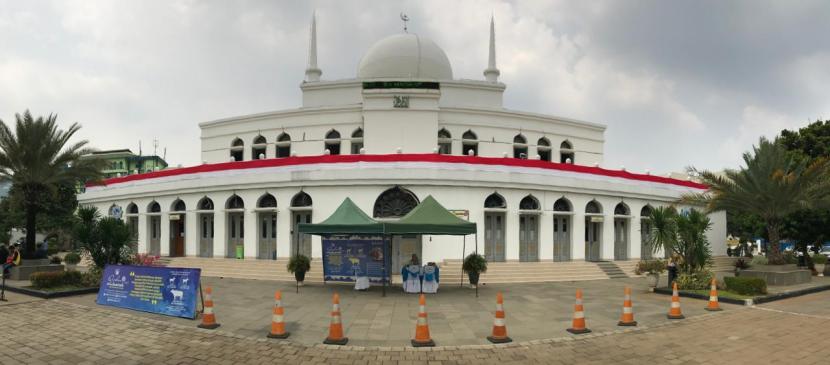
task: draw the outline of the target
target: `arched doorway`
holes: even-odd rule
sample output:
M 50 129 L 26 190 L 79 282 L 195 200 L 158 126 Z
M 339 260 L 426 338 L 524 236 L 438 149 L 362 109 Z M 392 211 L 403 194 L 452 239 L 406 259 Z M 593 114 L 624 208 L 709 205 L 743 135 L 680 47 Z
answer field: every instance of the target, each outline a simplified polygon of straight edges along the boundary
M 186 205 L 181 199 L 177 199 L 171 206 L 171 212 L 169 216 L 170 233 L 169 250 L 171 257 L 180 257 L 185 256 L 185 217 Z
M 541 137 L 537 142 L 537 153 L 539 156 L 540 160 L 551 162 L 551 145 L 550 140 L 545 137 Z
M 139 217 L 139 212 L 138 207 L 135 203 L 131 202 L 127 206 L 125 217 L 126 217 L 126 223 L 130 230 L 132 243 L 132 248 L 134 252 L 138 252 L 137 247 L 139 231 L 138 223 Z
M 266 159 L 267 142 L 266 138 L 262 135 L 258 135 L 253 141 L 252 146 L 252 160 L 262 159 Z
M 573 213 L 572 204 L 564 197 L 559 199 L 555 202 L 553 207 L 554 233 L 554 261 L 571 261 L 571 217 Z
M 448 155 L 452 154 L 452 137 L 450 132 L 447 129 L 443 128 L 438 131 L 438 153 Z
M 597 201 L 593 200 L 586 204 L 585 211 L 585 257 L 586 261 L 600 261 L 601 257 L 601 247 L 603 224 L 602 207 Z
M 646 205 L 641 209 L 640 216 L 641 250 L 641 259 L 646 260 L 652 259 L 653 255 L 653 246 L 651 245 L 652 229 L 651 214 L 652 208 L 650 205 Z
M 292 237 L 291 248 L 292 256 L 300 254 L 310 257 L 312 253 L 311 236 L 307 234 L 300 234 L 297 226 L 301 223 L 312 223 L 312 199 L 310 195 L 300 190 L 291 200 L 292 222 Z
M 615 206 L 614 215 L 614 260 L 627 260 L 629 256 L 628 252 L 629 242 L 629 229 L 630 211 L 627 205 L 621 202 Z
M 199 226 L 199 238 L 200 236 L 198 252 L 200 257 L 213 257 L 214 225 L 214 203 L 209 197 L 204 197 L 197 203 Z
M 160 238 L 161 214 L 160 203 L 153 201 L 147 206 L 148 226 L 147 228 L 148 232 L 148 251 L 149 255 L 160 256 Z
M 230 162 L 238 161 L 242 161 L 244 158 L 244 143 L 241 138 L 236 138 L 231 142 L 230 153 Z
M 396 186 L 381 193 L 376 200 L 373 209 L 373 217 L 384 220 L 396 220 L 406 215 L 420 203 L 416 195 L 407 189 Z M 413 254 L 422 259 L 422 244 L 420 235 L 395 235 L 392 241 L 392 267 L 395 272 L 406 263 L 410 260 Z
M 351 134 L 351 154 L 360 154 L 362 149 L 364 148 L 364 132 L 362 128 L 358 128 Z
M 487 197 L 484 202 L 484 217 L 485 254 L 486 260 L 492 262 L 504 262 L 506 259 L 505 250 L 506 252 L 505 237 L 505 216 L 507 207 L 505 199 L 499 194 L 494 192 Z
M 231 258 L 244 258 L 244 238 L 245 234 L 244 227 L 244 216 L 245 208 L 243 199 L 235 194 L 226 201 L 225 207 L 227 214 L 227 238 L 226 257 Z
M 575 163 L 575 155 L 574 151 L 573 146 L 570 141 L 565 140 L 560 145 L 560 163 L 571 163 L 571 164 Z
M 258 218 L 258 250 L 257 257 L 260 259 L 267 259 L 276 260 L 277 250 L 276 246 L 277 244 L 276 236 L 277 224 L 277 202 L 273 194 L 267 193 L 260 197 L 257 204 Z
M 462 154 L 467 155 L 478 156 L 478 139 L 476 134 L 473 131 L 469 130 L 462 134 Z
M 523 159 L 528 159 L 528 152 L 527 139 L 521 134 L 519 134 L 514 137 L 513 142 L 513 154 L 514 158 Z
M 521 200 L 519 206 L 519 260 L 522 262 L 533 262 L 539 260 L 539 241 L 538 237 L 539 227 L 539 217 L 541 213 L 539 201 L 530 194 Z
M 277 137 L 276 148 L 276 152 L 275 157 L 280 158 L 289 157 L 291 152 L 291 138 L 289 134 L 283 132 Z
M 325 149 L 328 150 L 330 155 L 339 155 L 340 153 L 341 141 L 341 137 L 340 133 L 336 130 L 333 129 L 326 133 L 325 140 Z

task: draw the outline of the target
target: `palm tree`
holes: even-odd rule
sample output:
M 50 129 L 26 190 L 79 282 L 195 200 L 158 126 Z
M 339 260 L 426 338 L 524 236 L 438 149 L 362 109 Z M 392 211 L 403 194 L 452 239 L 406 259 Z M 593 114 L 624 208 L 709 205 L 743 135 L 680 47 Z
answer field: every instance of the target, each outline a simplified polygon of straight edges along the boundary
M 80 128 L 80 124 L 74 123 L 65 130 L 59 129 L 56 123 L 57 116 L 51 114 L 47 117 L 33 118 L 28 109 L 22 116 L 16 113 L 16 123 L 14 132 L 0 119 L 0 179 L 8 180 L 23 192 L 25 216 L 26 240 L 24 253 L 32 254 L 35 249 L 36 218 L 39 211 L 39 202 L 44 194 L 53 194 L 59 185 L 69 183 L 73 184 L 99 178 L 103 161 L 98 159 L 81 159 L 82 155 L 90 153 L 91 149 L 85 147 L 89 141 L 82 140 L 69 145 L 69 141 Z
M 655 254 L 661 250 L 681 257 L 680 268 L 682 272 L 691 274 L 700 271 L 710 264 L 711 258 L 710 245 L 705 233 L 711 226 L 710 219 L 701 211 L 693 209 L 684 214 L 678 214 L 674 207 L 659 207 L 652 210 L 649 218 L 652 223 L 650 244 Z
M 708 171 L 699 171 L 692 168 L 689 172 L 698 174 L 702 182 L 710 187 L 706 193 L 685 195 L 683 201 L 705 204 L 709 212 L 722 210 L 742 212 L 759 215 L 765 223 L 770 245 L 767 254 L 770 264 L 783 264 L 784 260 L 779 248 L 780 233 L 786 216 L 798 210 L 818 207 L 826 205 L 830 199 L 830 161 L 819 157 L 811 163 L 788 152 L 775 138 L 772 142 L 762 137 L 757 146 L 753 146 L 753 150 L 743 154 L 744 166 L 737 170 L 727 169 L 721 174 Z

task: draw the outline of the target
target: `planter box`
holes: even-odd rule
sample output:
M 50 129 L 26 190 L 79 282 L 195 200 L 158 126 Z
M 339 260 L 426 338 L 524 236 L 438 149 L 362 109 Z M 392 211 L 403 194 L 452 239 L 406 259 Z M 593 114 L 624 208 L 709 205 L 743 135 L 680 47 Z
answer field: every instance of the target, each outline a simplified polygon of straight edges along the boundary
M 48 260 L 29 260 L 23 261 L 22 265 L 11 268 L 10 273 L 10 280 L 29 280 L 30 275 L 36 272 L 49 272 L 64 271 L 64 265 L 60 264 L 50 264 Z M 45 264 L 42 262 L 45 261 Z
M 739 277 L 755 277 L 764 279 L 768 285 L 790 285 L 806 283 L 811 281 L 812 277 L 811 272 L 805 269 L 800 269 L 793 265 L 758 265 L 740 272 Z

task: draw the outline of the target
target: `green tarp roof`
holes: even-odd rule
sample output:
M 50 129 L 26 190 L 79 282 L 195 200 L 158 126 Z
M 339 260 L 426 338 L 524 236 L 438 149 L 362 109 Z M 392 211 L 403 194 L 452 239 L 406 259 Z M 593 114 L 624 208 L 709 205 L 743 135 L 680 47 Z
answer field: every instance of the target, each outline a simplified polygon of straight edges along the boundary
M 476 233 L 476 224 L 459 218 L 445 208 L 432 197 L 428 195 L 419 205 L 398 221 L 392 222 L 378 222 L 370 217 L 352 202 L 349 198 L 345 199 L 332 215 L 322 222 L 314 224 L 302 223 L 298 225 L 298 232 L 303 233 L 323 235 L 336 234 L 424 234 L 447 235 L 464 235 Z
M 378 222 L 370 217 L 363 211 L 350 199 L 346 198 L 330 217 L 319 223 L 300 223 L 297 230 L 301 233 L 316 234 L 383 234 L 383 223 Z
M 439 203 L 431 196 L 427 196 L 422 202 L 406 215 L 396 222 L 384 222 L 384 232 L 388 234 L 424 234 L 447 235 L 464 235 L 476 233 L 476 224 L 462 219 L 450 212 Z

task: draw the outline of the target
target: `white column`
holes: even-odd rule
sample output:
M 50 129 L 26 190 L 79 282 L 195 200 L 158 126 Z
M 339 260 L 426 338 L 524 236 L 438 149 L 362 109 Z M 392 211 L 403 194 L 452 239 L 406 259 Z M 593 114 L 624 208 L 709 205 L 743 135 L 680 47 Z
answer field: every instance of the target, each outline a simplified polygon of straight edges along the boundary
M 288 258 L 291 254 L 291 234 L 293 214 L 290 209 L 290 201 L 295 191 L 287 189 L 283 189 L 272 193 L 277 200 L 278 211 L 277 220 L 277 254 L 278 258 Z
M 232 194 L 231 192 L 216 192 L 218 193 L 207 194 L 214 204 L 214 227 L 213 250 L 213 258 L 224 258 L 226 254 L 227 238 L 227 214 L 225 211 L 225 204 L 227 200 Z
M 629 221 L 629 259 L 641 259 L 641 254 L 642 243 L 641 228 L 640 224 L 641 222 L 641 218 L 637 212 L 637 215 L 632 217 Z
M 539 217 L 539 251 L 540 249 L 539 256 L 540 261 L 553 261 L 553 216 L 552 211 L 547 210 L 543 210 Z M 551 208 L 548 206 L 543 206 L 543 208 Z
M 602 260 L 614 260 L 614 241 L 615 237 L 614 232 L 614 222 L 613 207 L 604 207 L 604 220 L 602 223 L 601 251 L 600 256 Z
M 520 253 L 519 236 L 519 216 L 517 208 L 519 200 L 515 199 L 507 201 L 508 208 L 505 214 L 505 257 L 507 261 L 518 261 Z
M 256 200 L 252 199 L 250 203 L 246 199 L 246 209 L 244 215 L 244 238 L 243 242 L 244 246 L 244 255 L 246 259 L 256 259 L 257 255 L 257 249 L 259 234 L 258 229 L 258 216 L 256 211 L 254 211 Z
M 571 217 L 571 240 L 572 244 L 571 249 L 571 257 L 573 261 L 581 260 L 585 260 L 585 254 L 586 240 L 585 234 L 586 218 L 584 212 L 584 204 L 577 206 L 574 203 L 574 213 Z
M 163 211 L 160 217 L 160 256 L 170 256 L 170 221 L 169 219 L 170 215 L 168 211 Z M 165 210 L 166 205 L 162 205 L 162 209 Z
M 138 215 L 137 239 L 138 241 L 138 253 L 146 253 L 149 251 L 148 236 L 149 238 L 148 229 L 148 222 L 149 220 L 147 215 L 142 213 Z
M 199 256 L 198 246 L 199 234 L 198 229 L 199 225 L 198 216 L 194 211 L 190 210 L 185 213 L 185 256 Z M 188 202 L 188 207 L 196 207 L 194 202 L 191 206 Z

